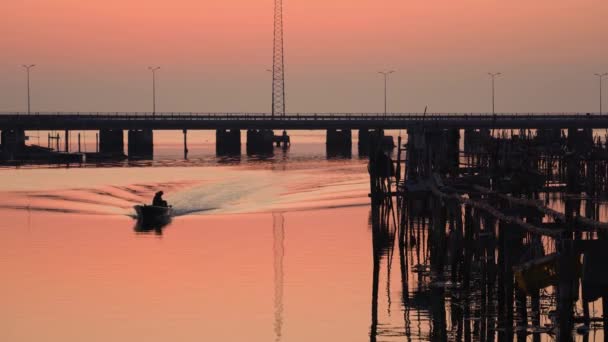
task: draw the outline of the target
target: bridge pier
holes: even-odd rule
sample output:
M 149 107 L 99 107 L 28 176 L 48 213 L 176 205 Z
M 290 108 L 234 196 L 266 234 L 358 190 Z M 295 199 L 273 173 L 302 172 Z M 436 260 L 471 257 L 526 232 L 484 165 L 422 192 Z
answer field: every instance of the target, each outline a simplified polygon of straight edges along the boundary
M 590 151 L 594 143 L 592 129 L 588 128 L 582 129 L 572 128 L 568 128 L 567 148 L 571 151 L 578 151 L 580 154 L 584 151 Z
M 361 156 L 368 156 L 373 146 L 375 146 L 379 137 L 384 135 L 384 131 L 381 129 L 359 129 L 358 134 L 358 154 Z
M 477 153 L 481 152 L 483 148 L 487 148 L 488 146 L 487 144 L 490 140 L 490 129 L 464 129 L 464 151 L 468 153 Z
M 65 152 L 68 153 L 69 151 L 69 142 L 70 144 L 69 137 L 69 130 L 65 130 Z
M 259 130 L 255 129 L 249 129 L 247 132 L 247 154 L 272 154 L 274 150 L 273 146 L 274 138 L 274 132 L 269 129 L 263 129 Z
M 336 157 L 340 156 L 345 157 L 352 157 L 352 133 L 351 129 L 328 129 L 326 133 L 326 152 L 328 157 Z
M 459 144 L 460 134 L 458 129 L 449 128 L 451 129 L 432 128 L 421 132 L 424 143 L 425 149 L 428 153 L 426 158 L 429 163 L 430 169 L 435 171 L 441 175 L 445 175 L 449 174 L 454 175 L 458 173 L 459 169 Z
M 216 132 L 216 154 L 221 156 L 226 155 L 241 155 L 241 135 L 239 129 L 217 129 Z
M 287 149 L 290 145 L 290 137 L 287 133 L 286 130 L 283 130 L 281 135 L 274 135 L 274 143 L 276 143 L 276 147 L 281 147 L 281 143 L 283 148 L 283 149 Z
M 138 130 L 128 130 L 128 155 L 129 159 L 140 159 L 149 160 L 153 159 L 153 133 L 152 129 L 148 129 Z
M 407 168 L 407 174 L 406 178 L 414 180 L 428 176 L 426 170 L 429 163 L 425 163 L 425 153 L 427 145 L 423 129 L 418 128 L 407 129 L 407 148 L 406 152 Z
M 384 136 L 384 129 L 359 129 L 358 134 L 358 154 L 361 156 L 368 156 L 370 153 L 373 147 L 378 146 L 379 143 L 382 148 L 386 150 L 391 149 L 395 147 L 394 138 L 391 136 Z
M 450 175 L 454 176 L 458 174 L 460 165 L 460 130 L 456 128 L 445 129 L 437 128 L 425 129 L 413 128 L 407 130 L 408 137 L 407 154 L 407 175 L 408 179 L 429 178 L 434 171 L 441 176 Z
M 8 130 L 3 130 L 0 135 L 0 140 L 2 155 L 2 159 L 7 160 L 14 159 L 17 154 L 24 152 L 25 148 L 25 142 L 27 139 L 25 135 L 25 131 L 22 129 L 12 129 Z
M 110 156 L 124 157 L 124 135 L 122 129 L 101 129 L 99 132 L 99 153 Z
M 562 137 L 562 130 L 558 128 L 554 128 L 544 129 L 542 128 L 537 130 L 536 138 L 537 142 L 543 146 L 548 147 L 552 144 L 560 141 Z

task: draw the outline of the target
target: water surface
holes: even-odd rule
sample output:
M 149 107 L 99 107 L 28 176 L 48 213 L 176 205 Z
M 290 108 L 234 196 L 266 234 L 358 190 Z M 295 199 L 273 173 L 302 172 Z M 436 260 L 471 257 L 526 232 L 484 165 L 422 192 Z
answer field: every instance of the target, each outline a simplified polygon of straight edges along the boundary
M 500 323 L 480 314 L 481 293 L 475 291 L 464 297 L 455 284 L 430 271 L 429 221 L 421 220 L 414 225 L 420 243 L 406 246 L 403 259 L 394 238 L 380 246 L 370 207 L 366 159 L 352 158 L 326 158 L 322 137 L 305 135 L 301 144 L 296 138 L 290 151 L 276 150 L 274 156 L 245 156 L 216 159 L 210 142 L 193 141 L 188 161 L 182 158 L 179 140 L 158 143 L 154 161 L 122 162 L 101 164 L 4 167 L 0 172 L 0 267 L 4 274 L 0 287 L 0 341 L 113 341 L 134 340 L 159 341 L 395 341 L 462 340 L 464 336 L 458 333 L 464 307 L 475 309 L 464 320 L 473 328 L 468 337 L 478 341 L 482 335 L 480 321 L 490 329 L 500 329 Z M 163 189 L 169 202 L 173 204 L 177 215 L 167 227 L 144 232 L 137 228 L 131 206 L 149 201 L 156 190 Z M 542 301 L 542 325 L 550 325 L 553 295 L 548 291 Z M 526 338 L 551 342 L 555 337 L 548 328 Z M 603 341 L 604 337 L 601 325 L 594 325 L 586 341 Z M 592 303 L 593 316 L 601 316 L 601 300 Z M 498 333 L 486 336 L 488 340 L 498 339 Z M 561 201 L 554 200 L 551 205 L 559 209 Z

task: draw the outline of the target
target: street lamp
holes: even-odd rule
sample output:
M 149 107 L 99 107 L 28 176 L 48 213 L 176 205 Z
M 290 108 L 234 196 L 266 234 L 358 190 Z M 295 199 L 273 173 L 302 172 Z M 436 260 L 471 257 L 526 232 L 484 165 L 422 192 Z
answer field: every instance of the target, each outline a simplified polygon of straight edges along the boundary
M 156 79 L 155 74 L 156 76 L 156 71 L 160 69 L 160 67 L 159 66 L 153 67 L 151 66 L 147 68 L 152 72 L 152 84 L 153 96 L 152 100 L 153 104 L 153 115 L 155 115 L 156 111 Z
M 495 115 L 495 79 L 496 77 L 501 75 L 503 73 L 497 72 L 499 73 L 488 73 L 488 74 L 491 78 L 492 97 L 492 114 Z
M 34 65 L 36 64 L 28 64 L 26 65 L 22 65 L 23 68 L 25 68 L 27 76 L 27 112 L 29 115 L 31 110 L 30 95 L 30 69 L 36 66 Z
M 603 100 L 602 98 L 603 92 L 602 88 L 603 78 L 606 76 L 608 76 L 608 73 L 603 73 L 601 74 L 597 73 L 593 75 L 597 76 L 599 79 L 599 89 L 600 95 L 599 93 L 600 103 L 600 107 L 599 105 L 600 110 L 599 114 L 602 115 L 602 104 Z
M 394 70 L 390 70 L 386 71 L 379 71 L 378 73 L 384 76 L 384 115 L 386 118 L 387 114 L 387 95 L 388 79 L 389 75 L 395 72 Z

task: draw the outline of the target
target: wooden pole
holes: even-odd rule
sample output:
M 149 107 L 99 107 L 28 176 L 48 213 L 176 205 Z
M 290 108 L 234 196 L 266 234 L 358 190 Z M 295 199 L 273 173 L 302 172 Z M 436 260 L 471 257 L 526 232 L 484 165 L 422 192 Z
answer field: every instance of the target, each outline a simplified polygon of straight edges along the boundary
M 189 153 L 187 146 L 187 129 L 183 129 L 183 133 L 184 151 L 184 159 L 188 160 L 188 151 Z

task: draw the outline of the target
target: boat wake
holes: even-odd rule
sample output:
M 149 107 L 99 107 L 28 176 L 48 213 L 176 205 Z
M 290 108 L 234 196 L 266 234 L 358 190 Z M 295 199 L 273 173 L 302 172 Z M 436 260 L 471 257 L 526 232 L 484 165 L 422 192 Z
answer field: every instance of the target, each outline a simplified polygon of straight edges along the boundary
M 134 205 L 150 203 L 155 192 L 162 189 L 165 193 L 165 198 L 173 207 L 174 216 L 245 213 L 260 212 L 340 208 L 367 204 L 368 180 L 363 172 L 344 172 L 343 165 L 339 169 L 297 170 L 286 172 L 279 172 L 271 170 L 233 170 L 213 168 L 213 173 L 202 173 L 197 177 L 186 180 L 138 183 L 127 185 L 113 185 L 71 189 L 14 191 L 3 192 L 2 196 L 8 201 L 0 204 L 0 208 L 15 210 L 44 211 L 71 214 L 124 215 L 135 218 Z

